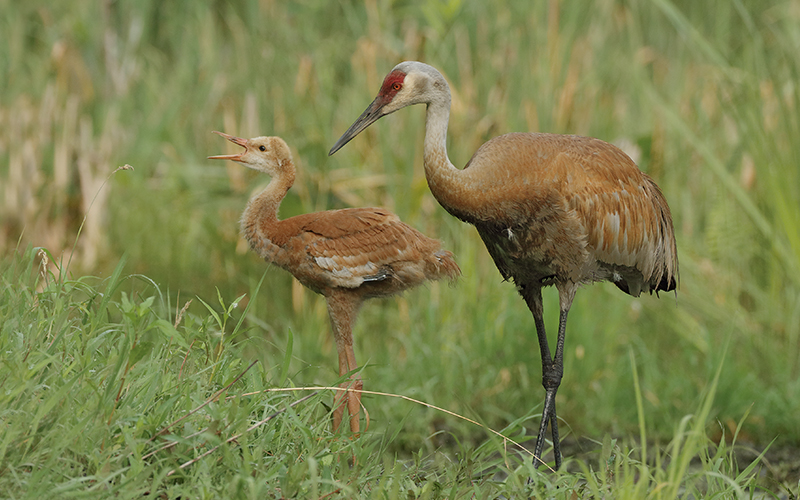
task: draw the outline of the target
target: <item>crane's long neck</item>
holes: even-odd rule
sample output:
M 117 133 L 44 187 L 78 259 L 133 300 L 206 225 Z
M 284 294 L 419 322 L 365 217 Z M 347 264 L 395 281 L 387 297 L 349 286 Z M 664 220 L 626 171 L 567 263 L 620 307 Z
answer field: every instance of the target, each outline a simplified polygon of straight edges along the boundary
M 279 229 L 278 209 L 288 190 L 293 184 L 295 177 L 294 169 L 288 167 L 285 173 L 273 177 L 267 187 L 250 199 L 243 213 L 241 221 L 241 230 L 253 250 L 263 258 L 271 261 L 278 262 L 281 258 L 282 249 L 273 243 Z
M 425 139 L 424 144 L 424 165 L 426 177 L 430 190 L 439 203 L 451 214 L 467 222 L 471 222 L 469 215 L 471 209 L 469 203 L 473 198 L 470 188 L 469 175 L 463 170 L 457 169 L 449 160 L 446 143 L 450 109 L 450 97 L 448 92 L 442 94 L 441 98 L 433 100 L 427 106 Z

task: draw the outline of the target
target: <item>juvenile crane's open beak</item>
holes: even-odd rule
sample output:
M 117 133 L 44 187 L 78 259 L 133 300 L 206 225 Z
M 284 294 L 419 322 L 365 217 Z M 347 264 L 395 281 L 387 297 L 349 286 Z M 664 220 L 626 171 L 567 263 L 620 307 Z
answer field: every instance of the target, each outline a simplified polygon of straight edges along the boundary
M 386 114 L 382 111 L 387 100 L 380 94 L 367 108 L 361 115 L 338 140 L 329 152 L 329 156 L 332 155 L 362 131 L 380 118 Z
M 247 140 L 245 139 L 233 136 L 217 131 L 213 131 L 213 133 L 217 134 L 238 145 L 246 149 Z M 244 153 L 243 151 L 242 153 L 230 155 L 219 155 L 206 157 L 209 159 L 218 159 L 225 160 L 240 161 L 242 156 Z

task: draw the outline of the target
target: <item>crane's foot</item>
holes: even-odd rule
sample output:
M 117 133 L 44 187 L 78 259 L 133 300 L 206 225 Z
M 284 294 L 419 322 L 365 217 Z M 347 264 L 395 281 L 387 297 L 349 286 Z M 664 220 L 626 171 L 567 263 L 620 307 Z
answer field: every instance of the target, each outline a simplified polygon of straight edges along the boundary
M 534 468 L 538 468 L 540 465 L 545 463 L 542 458 L 547 427 L 549 422 L 551 430 L 554 458 L 555 456 L 555 471 L 561 467 L 562 459 L 560 451 L 560 446 L 557 417 L 555 403 L 556 388 L 547 389 L 540 427 L 535 448 L 533 462 Z
M 340 427 L 346 405 L 345 405 L 347 393 L 344 391 L 336 391 L 334 396 L 333 407 L 333 412 L 332 416 L 333 422 L 333 431 L 337 432 Z
M 360 431 L 361 390 L 364 388 L 360 376 L 355 376 L 349 381 L 338 385 L 342 389 L 335 392 L 333 408 L 333 428 L 334 432 L 338 431 L 344 416 L 345 409 L 347 409 L 349 416 L 349 423 L 351 432 L 357 437 Z
M 359 436 L 360 428 L 361 391 L 363 388 L 363 383 L 359 375 L 358 377 L 354 379 L 347 394 L 348 398 L 347 403 L 348 411 L 350 415 L 350 428 L 355 438 Z

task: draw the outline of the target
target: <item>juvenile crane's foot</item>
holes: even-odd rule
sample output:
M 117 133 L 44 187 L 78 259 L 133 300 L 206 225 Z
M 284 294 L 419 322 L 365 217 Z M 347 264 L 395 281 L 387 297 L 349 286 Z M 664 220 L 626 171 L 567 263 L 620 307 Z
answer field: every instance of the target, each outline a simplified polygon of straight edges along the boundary
M 355 438 L 359 435 L 360 429 L 361 390 L 363 389 L 363 383 L 359 375 L 352 383 L 347 394 L 348 396 L 347 404 L 350 417 L 350 428 Z
M 344 416 L 345 409 L 347 409 L 349 416 L 349 423 L 351 432 L 357 437 L 360 431 L 361 390 L 363 389 L 363 383 L 359 376 L 339 385 L 341 390 L 337 391 L 334 399 L 333 426 L 334 432 L 338 431 Z

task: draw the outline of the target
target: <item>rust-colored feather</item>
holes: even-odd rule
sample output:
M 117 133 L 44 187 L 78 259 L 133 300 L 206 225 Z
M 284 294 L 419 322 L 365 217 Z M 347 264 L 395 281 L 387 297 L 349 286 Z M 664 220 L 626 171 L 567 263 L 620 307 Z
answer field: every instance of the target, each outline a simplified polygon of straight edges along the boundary
M 395 214 L 380 208 L 355 208 L 307 214 L 280 221 L 270 233 L 264 235 L 279 247 L 274 253 L 284 252 L 290 256 L 289 264 L 283 266 L 309 287 L 322 293 L 331 288 L 357 288 L 368 282 L 364 293 L 369 296 L 389 295 L 417 285 L 428 279 L 454 278 L 458 273 L 456 265 L 440 265 L 441 260 L 454 262 L 450 253 L 442 250 L 440 243 L 427 237 L 399 220 Z M 281 260 L 278 256 L 264 255 L 268 260 L 277 262 Z M 378 274 L 383 278 L 374 279 Z
M 446 209 L 463 220 L 475 224 L 504 277 L 520 282 L 539 281 L 551 275 L 577 283 L 608 279 L 630 294 L 637 295 L 642 291 L 674 290 L 677 278 L 677 261 L 671 217 L 667 203 L 657 186 L 631 159 L 615 146 L 593 138 L 552 134 L 512 133 L 488 141 L 476 152 L 459 177 L 459 186 L 470 186 L 471 196 L 463 196 L 453 185 L 442 183 L 433 192 Z
M 278 220 L 278 209 L 283 198 L 295 180 L 295 169 L 289 148 L 282 139 L 275 137 L 260 137 L 247 140 L 219 133 L 224 137 L 246 149 L 239 155 L 220 155 L 211 158 L 233 160 L 270 175 L 272 179 L 268 186 L 250 200 L 241 218 L 242 232 L 253 250 L 264 259 L 286 269 L 305 286 L 325 297 L 338 352 L 340 377 L 350 373 L 350 380 L 340 386 L 353 392 L 340 392 L 334 399 L 334 429 L 339 426 L 346 405 L 350 418 L 350 427 L 353 432 L 359 432 L 360 392 L 363 386 L 357 370 L 352 338 L 352 329 L 360 306 L 366 298 L 394 295 L 430 280 L 446 278 L 454 279 L 461 273 L 451 253 L 443 249 L 439 241 L 429 238 L 402 222 L 395 214 L 380 208 L 357 208 L 327 211 L 301 215 L 284 220 Z
M 542 362 L 542 381 L 546 394 L 534 455 L 534 466 L 540 465 L 547 426 L 551 427 L 556 469 L 561 463 L 555 399 L 563 374 L 563 358 L 567 316 L 580 284 L 608 279 L 625 292 L 637 297 L 643 291 L 675 290 L 678 278 L 678 260 L 669 206 L 655 183 L 638 169 L 632 160 L 618 148 L 599 140 L 585 137 L 536 133 L 513 133 L 497 137 L 480 146 L 463 170 L 456 169 L 447 156 L 447 133 L 451 100 L 449 86 L 443 75 L 433 67 L 417 61 L 403 61 L 388 74 L 376 98 L 330 149 L 332 155 L 375 121 L 406 106 L 426 104 L 426 120 L 423 156 L 426 179 L 434 197 L 452 215 L 475 226 L 504 279 L 513 281 L 534 317 Z M 559 294 L 559 326 L 555 354 L 551 353 L 544 325 L 542 287 L 554 284 Z

